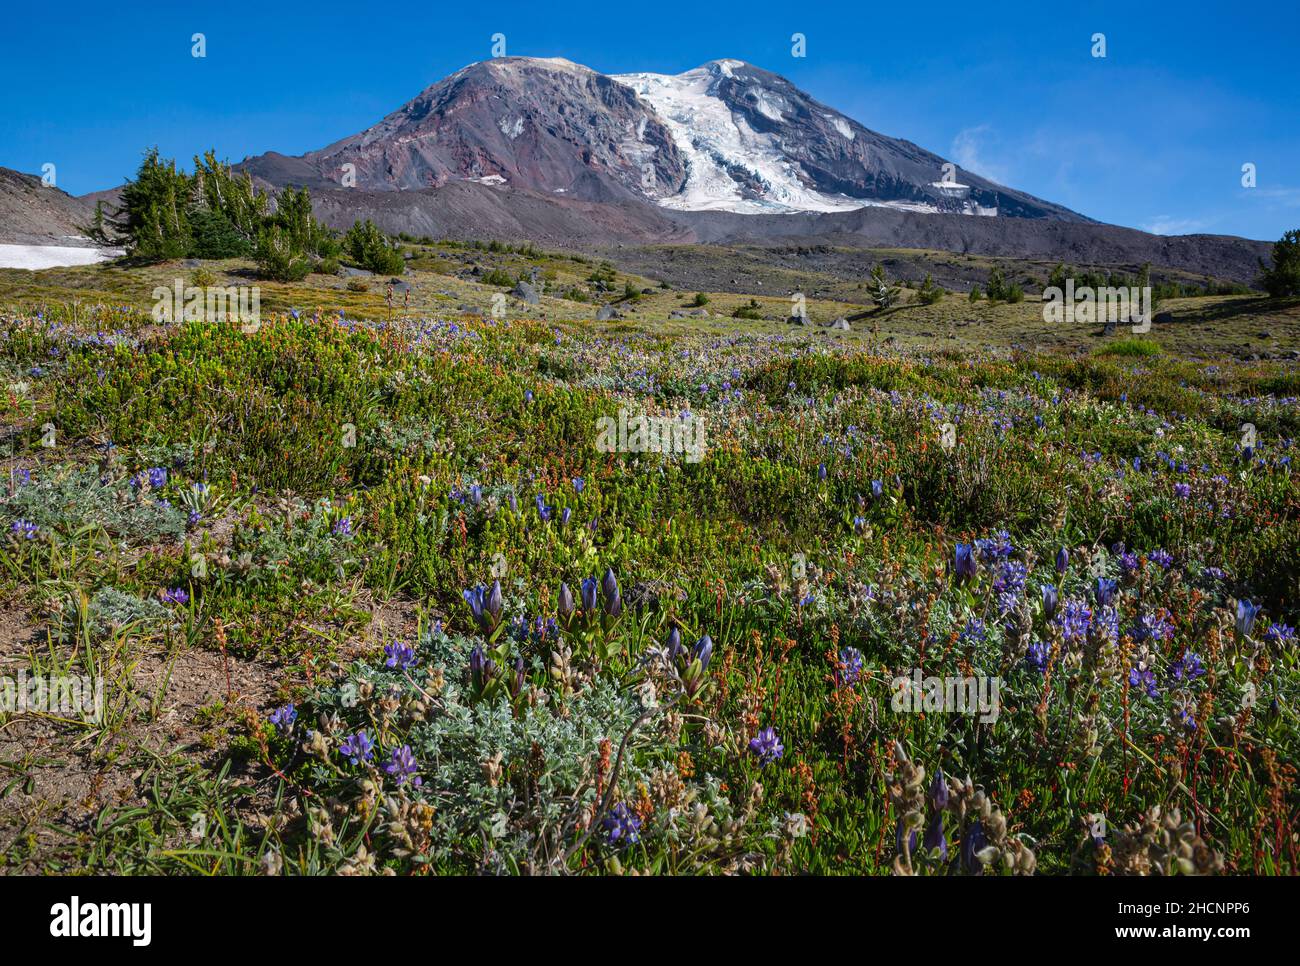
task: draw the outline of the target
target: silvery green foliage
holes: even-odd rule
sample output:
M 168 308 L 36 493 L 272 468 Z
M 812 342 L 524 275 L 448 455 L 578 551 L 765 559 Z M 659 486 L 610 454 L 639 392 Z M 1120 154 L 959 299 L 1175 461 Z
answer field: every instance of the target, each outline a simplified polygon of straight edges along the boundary
M 111 587 L 103 587 L 87 601 L 86 620 L 90 634 L 97 639 L 107 638 L 123 628 L 131 628 L 133 634 L 148 633 L 159 628 L 170 616 L 168 609 L 157 600 L 137 597 L 133 594 Z M 78 634 L 77 622 L 78 612 L 76 606 L 65 606 L 58 612 L 53 632 L 57 638 L 68 642 Z
M 96 467 L 60 468 L 33 476 L 30 482 L 17 487 L 0 506 L 0 517 L 7 526 L 15 519 L 30 520 L 46 532 L 53 530 L 69 533 L 89 524 L 101 525 L 110 535 L 138 542 L 155 542 L 164 537 L 179 539 L 185 533 L 187 518 L 183 510 L 161 503 L 150 493 L 133 489 L 129 477 L 112 478 L 102 475 Z
M 161 602 L 151 598 L 141 598 L 113 587 L 104 587 L 97 591 L 90 601 L 89 610 L 93 629 L 96 634 L 107 634 L 116 628 L 132 625 L 142 628 L 170 619 L 170 612 Z
M 439 689 L 423 720 L 394 730 L 377 750 L 376 761 L 387 758 L 394 746 L 409 744 L 419 764 L 423 785 L 409 793 L 435 806 L 429 859 L 436 862 L 463 852 L 467 842 L 483 844 L 489 866 L 512 868 L 531 857 L 534 861 L 563 850 L 578 833 L 575 822 L 589 818 L 596 803 L 596 767 L 601 739 L 609 739 L 615 756 L 620 741 L 643 711 L 636 692 L 599 675 L 565 699 L 562 708 L 550 694 L 538 691 L 535 702 L 520 701 L 517 713 L 505 697 L 471 703 L 468 685 L 469 656 L 478 639 L 435 632 L 424 634 L 417 648 L 420 665 L 406 674 L 382 666 L 357 665 L 353 678 L 317 697 L 316 710 L 337 713 L 344 721 L 337 734 L 370 726 L 373 706 L 387 698 L 405 702 Z M 642 764 L 652 757 L 667 758 L 670 748 L 654 748 L 649 728 L 635 732 L 618 779 L 624 791 L 647 778 Z M 372 698 L 349 705 L 348 697 L 359 687 Z M 552 838 L 541 848 L 536 838 L 540 829 Z

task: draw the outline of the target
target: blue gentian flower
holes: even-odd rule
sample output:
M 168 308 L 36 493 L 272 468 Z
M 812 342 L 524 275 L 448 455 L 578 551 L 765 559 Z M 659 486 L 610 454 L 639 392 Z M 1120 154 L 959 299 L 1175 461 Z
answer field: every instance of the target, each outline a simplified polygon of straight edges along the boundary
M 1237 602 L 1235 627 L 1238 634 L 1244 637 L 1248 637 L 1252 631 L 1255 620 L 1263 605 L 1256 605 L 1246 598 Z

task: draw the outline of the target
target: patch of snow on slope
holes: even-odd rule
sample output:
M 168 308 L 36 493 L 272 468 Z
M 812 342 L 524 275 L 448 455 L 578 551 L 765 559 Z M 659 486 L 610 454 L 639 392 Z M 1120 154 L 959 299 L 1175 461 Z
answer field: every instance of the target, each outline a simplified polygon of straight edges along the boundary
M 851 141 L 855 139 L 855 133 L 844 117 L 829 114 L 824 116 L 830 120 L 837 131 L 845 138 Z
M 679 210 L 723 210 L 747 213 L 854 210 L 870 204 L 866 200 L 823 194 L 802 183 L 797 166 L 784 155 L 774 137 L 754 131 L 742 116 L 734 115 L 727 105 L 710 91 L 714 78 L 711 69 L 702 67 L 677 75 L 646 73 L 615 75 L 614 79 L 631 87 L 656 109 L 672 136 L 687 165 L 687 181 L 678 194 L 658 200 L 662 206 Z M 761 187 L 748 198 L 728 168 L 746 172 Z M 733 62 L 721 61 L 716 64 L 722 74 L 729 75 Z
M 13 268 L 35 270 L 59 267 L 95 264 L 123 254 L 119 249 L 108 250 L 86 247 L 0 244 L 0 268 Z

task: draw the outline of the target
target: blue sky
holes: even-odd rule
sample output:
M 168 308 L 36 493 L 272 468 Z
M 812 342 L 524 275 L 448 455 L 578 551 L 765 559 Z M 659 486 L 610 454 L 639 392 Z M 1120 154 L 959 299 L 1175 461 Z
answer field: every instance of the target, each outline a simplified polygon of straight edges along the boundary
M 74 194 L 112 187 L 134 172 L 143 148 L 156 143 L 165 155 L 187 160 L 211 145 L 230 161 L 271 150 L 295 155 L 361 130 L 448 73 L 491 54 L 491 35 L 504 33 L 509 55 L 563 56 L 605 72 L 677 72 L 723 56 L 745 60 L 785 76 L 812 95 L 881 133 L 912 140 L 985 176 L 1112 223 L 1171 233 L 1202 231 L 1274 239 L 1300 221 L 1300 7 L 1291 2 L 1170 4 L 1162 10 L 1138 2 L 1061 5 L 1028 2 L 978 5 L 699 2 L 427 4 L 176 2 L 154 5 L 67 0 L 63 3 L 10 5 L 0 48 L 6 79 L 0 105 L 0 165 L 34 173 L 53 163 L 59 187 Z M 207 57 L 191 57 L 191 35 L 205 33 Z M 805 34 L 807 57 L 791 56 L 791 34 Z M 1092 57 L 1092 35 L 1106 34 L 1106 58 Z M 1242 187 L 1242 164 L 1255 164 L 1257 185 Z

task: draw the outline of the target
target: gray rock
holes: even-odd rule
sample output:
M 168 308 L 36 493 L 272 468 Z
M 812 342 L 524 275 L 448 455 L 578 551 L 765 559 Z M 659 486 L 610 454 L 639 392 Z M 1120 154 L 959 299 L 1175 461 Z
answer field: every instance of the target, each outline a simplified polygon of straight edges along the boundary
M 606 304 L 601 306 L 597 311 L 596 315 L 596 319 L 600 321 L 604 321 L 612 319 L 619 319 L 623 317 L 621 312 L 611 305 Z
M 791 315 L 786 320 L 787 324 L 806 326 L 810 324 L 806 315 Z
M 342 266 L 340 271 L 343 276 L 348 277 L 372 277 L 373 273 L 368 270 L 346 266 Z
M 835 330 L 844 331 L 851 331 L 851 326 L 847 319 L 843 317 L 841 317 L 834 320 L 830 327 Z
M 540 297 L 536 289 L 533 285 L 528 282 L 520 280 L 511 292 L 512 295 L 529 305 L 536 305 L 540 303 Z

